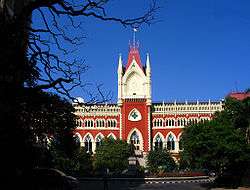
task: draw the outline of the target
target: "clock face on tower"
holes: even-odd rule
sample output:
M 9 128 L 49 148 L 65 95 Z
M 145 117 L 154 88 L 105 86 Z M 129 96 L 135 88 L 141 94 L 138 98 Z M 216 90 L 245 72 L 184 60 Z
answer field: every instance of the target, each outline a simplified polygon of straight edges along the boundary
M 135 108 L 131 110 L 128 116 L 128 120 L 131 121 L 140 121 L 142 118 L 141 113 Z
M 134 72 L 132 72 L 127 79 L 126 84 L 125 94 L 128 96 L 145 96 L 144 82 L 145 82 L 143 78 L 138 74 Z

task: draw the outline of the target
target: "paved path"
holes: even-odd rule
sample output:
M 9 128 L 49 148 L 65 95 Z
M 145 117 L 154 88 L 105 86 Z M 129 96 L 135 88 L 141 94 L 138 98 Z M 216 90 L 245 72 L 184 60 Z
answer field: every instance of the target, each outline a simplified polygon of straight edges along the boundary
M 151 181 L 143 182 L 113 181 L 109 181 L 105 183 L 102 181 L 82 181 L 80 190 L 166 190 L 164 189 L 171 190 L 207 190 L 206 184 L 204 181 L 202 182 L 195 181 L 191 182 L 170 181 L 164 181 L 166 182 L 161 181 L 157 181 L 149 182 Z
M 162 180 L 157 180 L 149 181 L 151 180 L 144 182 L 147 184 L 173 184 L 188 183 L 209 183 L 213 182 L 213 179 L 195 179 L 189 180 L 185 179 L 187 180 L 172 180 L 168 181 Z

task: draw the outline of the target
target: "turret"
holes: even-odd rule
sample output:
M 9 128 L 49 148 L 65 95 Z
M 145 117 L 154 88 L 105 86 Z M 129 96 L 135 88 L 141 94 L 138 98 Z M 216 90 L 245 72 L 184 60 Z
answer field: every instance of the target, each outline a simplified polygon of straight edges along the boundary
M 147 88 L 146 88 L 147 90 L 146 95 L 147 101 L 147 105 L 151 105 L 152 102 L 151 97 L 151 69 L 150 64 L 149 53 L 147 53 L 146 60 L 146 79 L 147 83 L 146 81 Z
M 146 60 L 146 74 L 147 76 L 151 75 L 151 70 L 149 57 L 149 53 L 147 53 Z
M 120 53 L 118 63 L 118 68 L 117 72 L 118 76 L 118 105 L 121 105 L 122 103 L 122 81 L 123 69 L 122 58 Z

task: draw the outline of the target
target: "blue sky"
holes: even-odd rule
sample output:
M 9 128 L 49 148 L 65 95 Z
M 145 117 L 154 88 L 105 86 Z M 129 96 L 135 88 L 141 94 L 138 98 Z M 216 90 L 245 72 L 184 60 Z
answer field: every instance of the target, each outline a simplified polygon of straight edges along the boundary
M 250 86 L 250 0 L 170 0 L 166 1 L 159 1 L 159 5 L 162 7 L 157 14 L 157 18 L 161 21 L 149 26 L 142 26 L 137 33 L 137 39 L 140 43 L 140 52 L 142 61 L 145 65 L 146 52 L 150 53 L 152 72 L 152 95 L 153 101 L 158 101 L 209 100 L 219 100 L 232 91 L 239 90 L 244 90 Z M 128 43 L 132 38 L 132 29 L 124 27 L 118 23 L 104 22 L 89 18 L 83 18 L 83 32 L 87 37 L 82 46 L 79 46 L 76 56 L 81 56 L 85 58 L 87 64 L 90 68 L 83 78 L 86 82 L 102 84 L 105 91 L 112 91 L 113 95 L 113 102 L 115 102 L 117 97 L 117 76 L 118 56 L 121 52 L 123 60 L 126 64 L 128 51 Z M 146 9 L 148 0 L 128 0 L 126 1 L 111 1 L 108 11 L 111 15 L 128 17 L 139 16 Z M 73 92 L 73 96 L 85 96 L 80 88 Z

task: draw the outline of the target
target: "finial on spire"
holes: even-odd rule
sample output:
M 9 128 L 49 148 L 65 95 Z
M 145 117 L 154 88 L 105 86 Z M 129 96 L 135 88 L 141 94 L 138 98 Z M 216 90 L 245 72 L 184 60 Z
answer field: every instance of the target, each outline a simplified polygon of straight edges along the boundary
M 135 49 L 136 45 L 136 35 L 137 29 L 135 28 L 133 28 L 133 46 Z
M 138 48 L 138 42 L 136 45 L 136 32 L 139 30 L 137 28 L 133 28 L 133 41 L 132 48 L 134 49 Z

